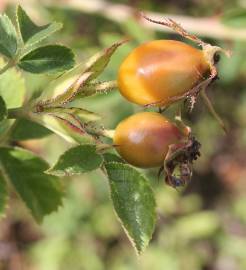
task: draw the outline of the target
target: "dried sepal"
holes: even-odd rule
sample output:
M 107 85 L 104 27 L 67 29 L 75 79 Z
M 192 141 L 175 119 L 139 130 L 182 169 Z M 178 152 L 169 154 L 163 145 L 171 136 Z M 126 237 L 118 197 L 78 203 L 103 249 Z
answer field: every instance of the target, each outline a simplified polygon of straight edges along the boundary
M 159 174 L 164 170 L 166 175 L 165 178 L 165 182 L 169 185 L 175 188 L 180 186 L 184 186 L 190 182 L 192 175 L 192 165 L 193 161 L 197 159 L 200 155 L 200 149 L 201 145 L 191 133 L 191 128 L 184 123 L 182 119 L 181 113 L 181 109 L 179 108 L 176 113 L 175 120 L 176 125 L 183 134 L 185 139 L 175 144 L 169 145 L 168 151 L 164 161 L 164 166 L 160 169 Z
M 166 175 L 165 178 L 165 182 L 169 185 L 175 188 L 180 186 L 184 186 L 190 182 L 192 175 L 192 165 L 193 161 L 197 159 L 200 155 L 200 149 L 201 145 L 195 138 L 195 137 L 190 134 L 190 135 L 186 141 L 176 144 L 169 145 L 169 149 L 165 159 L 163 169 Z

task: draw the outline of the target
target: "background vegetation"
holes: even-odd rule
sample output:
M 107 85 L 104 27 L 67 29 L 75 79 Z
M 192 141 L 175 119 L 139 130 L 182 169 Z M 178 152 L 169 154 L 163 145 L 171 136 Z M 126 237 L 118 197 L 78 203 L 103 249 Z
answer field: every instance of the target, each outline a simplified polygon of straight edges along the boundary
M 142 42 L 153 39 L 182 39 L 174 34 L 145 28 L 140 24 L 134 10 L 138 9 L 177 16 L 184 27 L 186 16 L 192 21 L 207 19 L 203 27 L 210 30 L 201 37 L 210 42 L 233 51 L 232 59 L 222 58 L 219 64 L 220 79 L 209 90 L 209 94 L 219 113 L 229 127 L 229 132 L 226 136 L 199 99 L 192 114 L 185 113 L 186 120 L 202 143 L 202 156 L 195 166 L 195 172 L 192 181 L 185 191 L 181 193 L 165 185 L 161 179 L 158 183 L 156 170 L 144 171 L 149 177 L 157 197 L 158 215 L 157 227 L 150 245 L 141 257 L 137 257 L 115 216 L 109 197 L 107 180 L 100 171 L 63 180 L 66 186 L 67 194 L 64 205 L 58 212 L 46 217 L 42 225 L 38 226 L 16 196 L 12 194 L 9 210 L 0 223 L 0 269 L 19 270 L 64 270 L 69 268 L 75 270 L 129 270 L 133 269 L 154 270 L 168 269 L 173 270 L 246 270 L 246 93 L 245 89 L 246 67 L 246 3 L 242 1 L 204 0 L 175 0 L 169 1 L 147 0 L 141 1 L 133 0 L 111 1 L 103 10 L 91 12 L 87 6 L 100 6 L 101 1 L 39 1 L 25 0 L 21 4 L 37 22 L 43 23 L 54 20 L 64 22 L 63 30 L 53 37 L 54 42 L 58 41 L 69 46 L 75 51 L 78 60 L 85 59 L 101 49 L 125 37 L 131 37 L 131 41 L 119 49 L 114 55 L 107 69 L 103 74 L 102 80 L 114 80 L 121 61 L 132 49 Z M 82 100 L 83 106 L 104 116 L 104 125 L 109 128 L 114 128 L 119 121 L 129 115 L 143 109 L 127 102 L 116 91 L 111 93 Z M 55 162 L 57 157 L 70 146 L 56 135 L 51 135 L 39 140 L 27 140 L 15 141 L 15 145 L 20 145 L 42 156 L 51 163 Z M 41 75 L 30 76 L 26 72 L 24 85 L 30 94 L 45 86 L 52 77 Z M 215 28 L 217 24 L 230 27 L 227 36 L 216 38 Z M 15 1 L 4 1 L 0 2 L 0 8 L 13 15 Z M 111 20 L 107 12 L 113 8 L 116 19 L 121 17 L 122 11 L 127 11 L 129 17 L 120 21 Z M 126 5 L 135 9 L 125 9 Z M 172 109 L 167 113 L 172 117 Z

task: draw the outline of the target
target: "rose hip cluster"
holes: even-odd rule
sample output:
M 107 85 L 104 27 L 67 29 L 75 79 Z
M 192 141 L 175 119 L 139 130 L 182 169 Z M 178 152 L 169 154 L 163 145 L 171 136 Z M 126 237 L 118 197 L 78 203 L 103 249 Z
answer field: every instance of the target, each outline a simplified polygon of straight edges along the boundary
M 183 36 L 196 42 L 198 45 L 202 46 L 202 50 L 198 49 L 179 41 L 171 40 L 156 40 L 147 42 L 134 49 L 126 58 L 120 66 L 118 74 L 118 87 L 121 95 L 131 102 L 146 107 L 157 107 L 158 112 L 141 112 L 133 115 L 124 120 L 117 126 L 114 136 L 114 145 L 119 154 L 129 163 L 140 168 L 145 168 L 160 167 L 160 173 L 164 170 L 166 183 L 175 188 L 179 186 L 184 186 L 190 181 L 192 174 L 192 163 L 200 154 L 200 144 L 191 133 L 191 129 L 182 122 L 180 115 L 176 116 L 175 121 L 168 120 L 163 114 L 163 109 L 183 99 L 189 99 L 192 108 L 200 91 L 204 95 L 207 87 L 217 76 L 217 71 L 215 67 L 217 56 L 217 52 L 222 50 L 221 48 L 204 43 L 195 36 L 188 34 L 183 28 L 173 21 L 157 22 L 145 17 L 149 21 L 165 25 L 173 29 Z M 215 115 L 217 119 L 219 115 Z

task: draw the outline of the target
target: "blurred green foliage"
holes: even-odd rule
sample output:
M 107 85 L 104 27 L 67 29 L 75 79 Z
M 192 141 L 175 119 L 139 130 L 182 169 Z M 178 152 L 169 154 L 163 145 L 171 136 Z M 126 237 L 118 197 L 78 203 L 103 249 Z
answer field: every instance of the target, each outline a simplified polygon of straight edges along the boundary
M 195 171 L 192 181 L 185 191 L 180 193 L 164 185 L 163 180 L 158 181 L 156 171 L 142 171 L 149 176 L 156 195 L 158 214 L 156 231 L 150 244 L 145 253 L 138 258 L 129 243 L 113 211 L 107 180 L 101 172 L 95 172 L 71 179 L 64 179 L 67 195 L 59 211 L 46 218 L 42 226 L 38 228 L 13 195 L 10 204 L 13 205 L 6 218 L 2 220 L 0 236 L 1 242 L 0 255 L 8 246 L 10 251 L 0 257 L 0 269 L 64 270 L 69 268 L 75 270 L 150 270 L 180 270 L 242 270 L 246 269 L 246 213 L 245 209 L 246 183 L 246 83 L 246 43 L 241 41 L 211 40 L 212 43 L 233 51 L 233 56 L 229 59 L 222 57 L 219 66 L 219 80 L 210 88 L 208 93 L 217 110 L 229 127 L 229 133 L 225 135 L 199 99 L 191 115 L 184 108 L 184 117 L 202 144 L 202 156 L 195 166 Z M 86 59 L 94 53 L 129 35 L 132 39 L 115 53 L 106 71 L 102 75 L 101 80 L 112 80 L 116 78 L 119 65 L 126 55 L 141 42 L 157 38 L 179 38 L 174 35 L 155 32 L 141 28 L 133 19 L 121 25 L 112 22 L 99 15 L 89 15 L 79 11 L 67 9 L 65 5 L 59 9 L 51 8 L 43 14 L 64 24 L 64 30 L 53 38 L 73 48 L 79 60 Z M 155 0 L 136 1 L 125 0 L 112 2 L 129 4 L 137 8 L 172 14 L 183 14 L 197 17 L 222 14 L 224 22 L 235 27 L 245 28 L 246 15 L 240 1 L 220 1 L 214 0 L 191 1 L 161 1 Z M 84 108 L 97 112 L 103 116 L 104 125 L 109 128 L 114 128 L 119 121 L 129 115 L 143 109 L 127 102 L 116 91 L 106 94 L 83 99 L 82 104 Z M 53 134 L 45 139 L 32 141 L 22 141 L 17 143 L 38 153 L 52 164 L 69 145 Z M 31 78 L 26 74 L 26 84 L 30 95 L 46 86 L 51 77 L 41 75 Z M 173 117 L 174 107 L 167 111 L 168 117 Z M 82 102 L 77 100 L 76 105 Z

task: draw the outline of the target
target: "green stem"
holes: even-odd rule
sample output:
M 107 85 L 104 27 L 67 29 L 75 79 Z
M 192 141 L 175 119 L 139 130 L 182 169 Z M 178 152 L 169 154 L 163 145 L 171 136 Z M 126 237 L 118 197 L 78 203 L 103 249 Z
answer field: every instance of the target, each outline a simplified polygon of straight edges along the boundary
M 221 127 L 224 131 L 226 134 L 228 131 L 223 121 L 219 115 L 218 115 L 213 106 L 206 93 L 204 89 L 201 91 L 201 95 L 207 107 L 210 112 L 218 122 Z
M 191 130 L 189 126 L 185 125 L 185 124 L 182 119 L 181 112 L 181 108 L 179 107 L 176 113 L 175 117 L 175 121 L 176 125 L 182 133 L 186 136 L 189 136 L 187 135 L 191 134 Z
M 8 119 L 16 119 L 26 117 L 27 115 L 25 110 L 24 107 L 20 107 L 18 108 L 8 109 Z
M 7 118 L 10 119 L 18 119 L 28 117 L 27 111 L 25 107 L 20 107 L 18 108 L 8 109 L 8 114 Z M 12 125 L 8 127 L 4 133 L 0 136 L 0 145 L 6 145 L 8 142 L 12 132 L 14 129 L 16 125 L 17 121 L 15 121 Z
M 13 60 L 10 60 L 4 67 L 0 69 L 0 75 L 1 75 L 6 72 L 9 68 L 13 67 L 15 64 Z
M 0 75 L 4 73 L 9 69 L 13 67 L 18 63 L 21 56 L 22 54 L 23 56 L 23 52 L 25 48 L 23 43 L 18 49 L 16 54 L 14 58 L 13 59 L 9 59 L 9 60 L 4 67 L 0 69 Z

